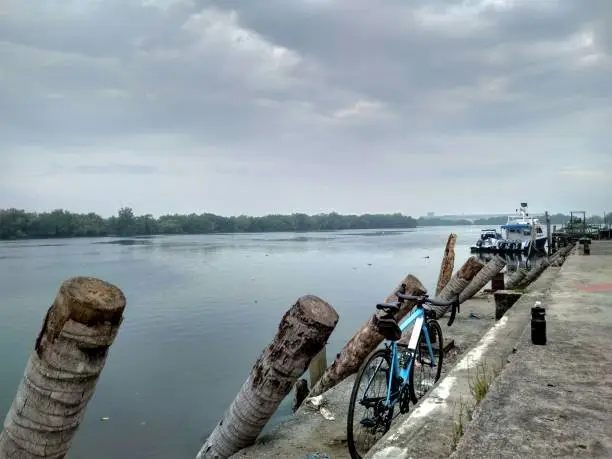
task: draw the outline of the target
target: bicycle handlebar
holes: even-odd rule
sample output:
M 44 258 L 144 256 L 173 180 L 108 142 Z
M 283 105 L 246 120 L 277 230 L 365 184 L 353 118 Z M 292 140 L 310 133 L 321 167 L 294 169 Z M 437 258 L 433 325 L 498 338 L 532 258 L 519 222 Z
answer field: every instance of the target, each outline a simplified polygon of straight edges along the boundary
M 451 306 L 457 299 L 452 299 L 448 301 L 428 297 L 428 295 L 417 296 L 407 295 L 402 293 L 399 291 L 395 293 L 399 299 L 416 302 L 420 304 L 430 304 L 436 306 Z
M 407 301 L 413 301 L 420 305 L 429 304 L 435 306 L 452 306 L 450 318 L 447 325 L 450 327 L 454 322 L 457 312 L 460 312 L 460 308 L 459 297 L 457 296 L 449 300 L 444 300 L 431 298 L 427 295 L 417 296 L 409 295 L 405 295 L 406 285 L 402 284 L 401 288 L 395 293 L 400 302 Z

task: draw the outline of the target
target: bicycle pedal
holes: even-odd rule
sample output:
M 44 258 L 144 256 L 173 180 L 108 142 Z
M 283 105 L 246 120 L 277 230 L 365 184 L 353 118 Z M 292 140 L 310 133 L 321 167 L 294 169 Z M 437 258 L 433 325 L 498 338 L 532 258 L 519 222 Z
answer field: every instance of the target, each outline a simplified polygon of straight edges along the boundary
M 377 422 L 373 419 L 369 418 L 365 418 L 360 421 L 360 424 L 365 427 L 372 428 L 376 427 L 377 426 Z

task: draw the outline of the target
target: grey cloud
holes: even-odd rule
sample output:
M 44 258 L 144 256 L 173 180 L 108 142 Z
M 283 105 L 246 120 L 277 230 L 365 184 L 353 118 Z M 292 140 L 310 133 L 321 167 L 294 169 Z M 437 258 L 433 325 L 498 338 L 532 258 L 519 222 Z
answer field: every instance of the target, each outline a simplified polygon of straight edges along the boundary
M 135 164 L 104 164 L 102 165 L 81 165 L 74 168 L 75 172 L 83 174 L 90 174 L 94 175 L 101 174 L 125 174 L 132 175 L 153 174 L 159 172 L 158 168 L 150 166 Z
M 201 158 L 208 174 L 215 170 L 226 179 L 231 176 L 282 182 L 288 177 L 309 177 L 344 188 L 337 201 L 345 203 L 357 180 L 376 183 L 388 178 L 400 181 L 405 169 L 427 170 L 434 178 L 481 178 L 489 166 L 482 158 L 493 158 L 499 180 L 510 180 L 526 172 L 522 164 L 548 165 L 552 154 L 560 168 L 577 161 L 567 144 L 579 144 L 584 156 L 603 165 L 610 139 L 609 121 L 612 117 L 611 3 L 600 0 L 582 1 L 498 2 L 423 0 L 414 1 L 388 0 L 374 7 L 369 0 L 308 1 L 184 0 L 145 3 L 134 0 L 111 0 L 62 4 L 23 0 L 0 14 L 0 150 L 18 164 L 17 152 L 32 144 L 52 155 L 72 149 L 82 156 L 78 173 L 147 176 L 165 169 L 147 157 Z M 112 169 L 101 156 L 123 149 L 127 168 Z M 385 195 L 373 185 L 363 186 L 359 200 L 369 202 Z M 160 145 L 159 138 L 171 139 Z

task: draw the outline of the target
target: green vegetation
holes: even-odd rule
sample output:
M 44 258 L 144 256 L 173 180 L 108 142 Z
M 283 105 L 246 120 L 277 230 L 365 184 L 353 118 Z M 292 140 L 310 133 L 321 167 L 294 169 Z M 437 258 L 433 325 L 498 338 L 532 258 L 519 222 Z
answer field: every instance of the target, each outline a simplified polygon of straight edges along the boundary
M 477 405 L 482 401 L 488 392 L 493 381 L 499 373 L 499 370 L 489 370 L 484 362 L 476 366 L 476 374 L 473 378 L 470 384 L 470 391 L 476 402 Z
M 471 403 L 467 402 L 460 398 L 459 403 L 458 412 L 455 416 L 451 441 L 451 451 L 455 450 L 459 442 L 465 431 L 465 427 L 472 419 L 474 411 L 478 405 L 482 402 L 489 390 L 493 382 L 500 372 L 502 367 L 495 369 L 489 369 L 484 361 L 476 365 L 476 374 L 471 379 L 469 385 L 471 394 L 473 399 Z
M 439 217 L 421 217 L 417 219 L 418 226 L 460 226 L 465 225 L 488 226 L 499 226 L 507 223 L 507 216 L 500 216 L 496 217 L 492 217 L 479 219 L 472 221 L 465 219 L 450 219 Z M 596 215 L 591 216 L 587 218 L 587 223 L 591 224 L 612 223 L 612 212 L 606 215 L 604 222 L 604 217 Z M 570 220 L 570 215 L 566 215 L 561 213 L 558 213 L 550 216 L 552 226 L 553 225 L 567 224 Z M 539 216 L 540 222 L 544 223 L 544 216 Z
M 464 401 L 460 398 L 459 402 L 459 406 L 458 413 L 455 420 L 453 428 L 452 438 L 451 451 L 455 450 L 459 442 L 465 431 L 465 427 L 472 419 L 473 414 L 474 406 Z
M 224 217 L 208 213 L 183 215 L 166 215 L 156 218 L 151 215 L 136 216 L 131 208 L 121 208 L 116 216 L 104 218 L 94 213 L 80 214 L 59 210 L 46 213 L 35 213 L 17 209 L 0 210 L 0 239 L 6 240 L 23 239 L 118 236 L 138 236 L 168 234 L 194 234 L 314 231 L 358 229 L 401 228 L 416 228 L 416 220 L 398 213 L 390 214 L 341 215 L 334 213 L 309 216 L 305 214 L 281 215 L 271 215 L 260 217 L 239 216 L 235 217 Z
M 104 218 L 94 213 L 81 214 L 69 212 L 61 209 L 43 213 L 28 212 L 20 209 L 10 209 L 0 210 L 0 240 L 48 238 L 160 235 L 167 234 L 251 233 L 258 232 L 286 232 L 346 230 L 350 229 L 413 228 L 417 226 L 451 226 L 466 225 L 491 226 L 504 224 L 507 217 L 495 217 L 471 221 L 465 220 L 450 220 L 436 217 L 415 219 L 399 213 L 390 214 L 341 215 L 336 213 L 309 215 L 298 213 L 290 215 L 269 215 L 261 217 L 238 216 L 234 217 L 224 217 L 209 213 L 182 215 L 166 215 L 156 218 L 149 214 L 136 216 L 131 208 L 121 208 L 116 216 Z M 569 216 L 558 214 L 550 216 L 553 224 L 568 223 Z M 595 223 L 603 221 L 602 217 L 592 216 L 587 221 Z M 612 214 L 607 214 L 606 220 L 612 223 Z
M 473 224 L 470 220 L 460 219 L 450 219 L 435 217 L 419 217 L 417 221 L 418 226 L 456 226 L 469 225 Z

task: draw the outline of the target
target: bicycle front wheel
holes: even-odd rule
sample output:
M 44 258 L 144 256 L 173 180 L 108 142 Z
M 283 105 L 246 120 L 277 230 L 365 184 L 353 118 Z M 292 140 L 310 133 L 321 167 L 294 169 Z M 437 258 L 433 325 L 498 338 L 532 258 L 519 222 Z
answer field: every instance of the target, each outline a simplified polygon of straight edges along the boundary
M 409 384 L 411 401 L 415 404 L 431 389 L 440 378 L 443 360 L 444 349 L 442 331 L 438 322 L 434 320 L 430 320 L 422 327 L 419 337 L 417 346 L 409 374 Z M 433 355 L 430 354 L 424 331 L 424 327 L 428 327 L 430 341 L 432 347 Z
M 393 406 L 386 408 L 385 403 L 388 391 L 389 374 L 391 370 L 391 358 L 388 350 L 380 349 L 372 354 L 362 366 L 356 377 L 350 399 L 347 420 L 347 441 L 351 459 L 361 459 L 384 434 L 389 430 L 393 412 Z

